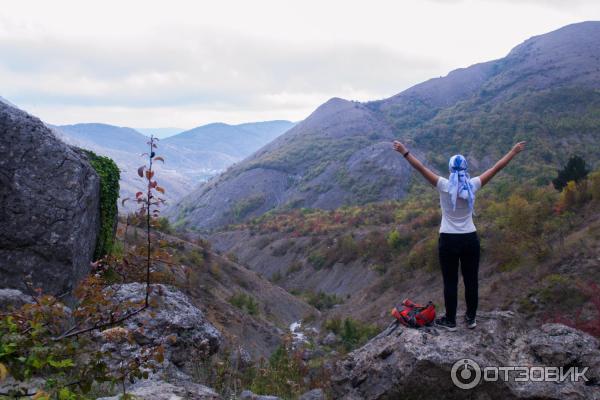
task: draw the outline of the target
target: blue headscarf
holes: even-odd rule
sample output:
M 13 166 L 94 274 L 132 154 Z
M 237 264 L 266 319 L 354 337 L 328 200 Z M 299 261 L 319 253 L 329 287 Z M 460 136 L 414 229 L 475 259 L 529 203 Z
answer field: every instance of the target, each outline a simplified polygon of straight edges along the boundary
M 475 196 L 472 185 L 470 182 L 470 177 L 467 171 L 468 167 L 467 161 L 464 156 L 458 154 L 451 157 L 449 161 L 449 173 L 450 171 L 448 192 L 450 195 L 454 211 L 456 208 L 456 203 L 458 196 L 468 201 L 469 210 L 473 211 Z

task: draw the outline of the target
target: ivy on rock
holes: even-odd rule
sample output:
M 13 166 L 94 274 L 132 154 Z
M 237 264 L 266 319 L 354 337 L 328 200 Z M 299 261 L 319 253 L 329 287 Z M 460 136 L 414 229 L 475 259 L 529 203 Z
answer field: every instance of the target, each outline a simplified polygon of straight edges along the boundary
M 88 157 L 91 164 L 100 178 L 100 212 L 101 224 L 94 254 L 94 259 L 99 259 L 110 252 L 113 246 L 118 214 L 117 202 L 119 195 L 119 188 L 120 172 L 118 167 L 114 161 L 108 157 L 100 156 L 89 150 L 84 150 Z

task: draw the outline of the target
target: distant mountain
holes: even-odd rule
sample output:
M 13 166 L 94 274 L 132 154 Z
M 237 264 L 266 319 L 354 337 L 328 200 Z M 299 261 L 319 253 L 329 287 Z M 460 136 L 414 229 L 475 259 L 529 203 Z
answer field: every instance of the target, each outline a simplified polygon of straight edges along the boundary
M 122 127 L 99 123 L 79 123 L 81 124 L 54 126 L 69 137 L 84 143 L 94 143 L 105 148 L 123 151 L 133 153 L 140 153 L 147 141 L 147 137 L 132 128 Z
M 288 121 L 267 121 L 263 122 L 259 122 L 236 125 L 231 125 L 223 123 L 213 123 L 201 126 L 178 134 L 163 140 L 164 143 L 181 147 L 191 151 L 208 150 L 220 152 L 242 159 L 247 156 L 286 131 L 291 128 L 294 124 Z
M 453 71 L 445 77 L 428 80 L 387 99 L 363 103 L 334 98 L 319 107 L 306 119 L 243 161 L 201 186 L 170 209 L 169 215 L 180 224 L 195 229 L 210 229 L 245 220 L 271 210 L 302 207 L 331 209 L 344 205 L 402 198 L 421 179 L 411 179 L 414 173 L 402 157 L 393 151 L 390 143 L 395 137 L 405 141 L 412 152 L 441 173 L 446 174 L 448 157 L 457 152 L 465 154 L 470 161 L 472 174 L 478 174 L 491 165 L 518 140 L 529 140 L 529 148 L 518 163 L 510 166 L 499 180 L 517 177 L 530 180 L 534 184 L 545 184 L 563 162 L 573 153 L 578 153 L 597 165 L 600 154 L 600 22 L 584 22 L 531 38 L 515 48 L 504 58 Z
M 195 186 L 247 156 L 294 124 L 286 121 L 268 121 L 248 124 L 252 128 L 246 129 L 224 124 L 211 124 L 190 130 L 160 141 L 158 153 L 165 157 L 165 164 L 157 166 L 161 184 L 167 191 L 167 198 L 172 203 L 191 191 Z M 140 155 L 146 151 L 148 137 L 133 129 L 97 123 L 83 123 L 73 125 L 51 126 L 55 133 L 68 143 L 113 158 L 121 169 L 121 197 L 128 197 L 142 187 L 143 183 L 136 173 L 137 168 L 145 162 Z
M 159 138 L 166 138 L 175 135 L 184 131 L 184 129 L 177 128 L 173 127 L 167 127 L 163 128 L 133 128 L 143 134 L 147 136 L 153 135 Z

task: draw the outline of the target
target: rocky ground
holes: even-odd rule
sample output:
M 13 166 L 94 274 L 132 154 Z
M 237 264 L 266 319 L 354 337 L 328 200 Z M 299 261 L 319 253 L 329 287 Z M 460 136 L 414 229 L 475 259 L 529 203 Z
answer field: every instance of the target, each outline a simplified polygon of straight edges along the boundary
M 557 324 L 546 324 L 537 329 L 525 329 L 522 321 L 512 313 L 493 312 L 481 314 L 476 330 L 469 330 L 465 327 L 456 332 L 435 329 L 388 328 L 361 348 L 354 351 L 338 364 L 333 380 L 334 398 L 347 399 L 396 399 L 400 398 L 491 399 L 600 399 L 600 350 L 598 340 L 580 331 Z M 487 382 L 484 378 L 479 385 L 467 390 L 457 387 L 450 378 L 454 363 L 462 359 L 474 360 L 481 368 L 488 366 L 521 366 L 590 367 L 586 374 L 588 380 L 576 382 L 517 382 L 512 372 L 508 381 Z M 470 383 L 476 378 L 472 378 L 461 383 Z

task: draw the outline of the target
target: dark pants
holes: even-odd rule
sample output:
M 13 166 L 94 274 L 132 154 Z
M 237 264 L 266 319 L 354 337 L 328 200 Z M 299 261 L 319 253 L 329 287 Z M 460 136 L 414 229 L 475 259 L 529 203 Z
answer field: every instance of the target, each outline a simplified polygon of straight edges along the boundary
M 476 232 L 461 234 L 440 233 L 438 249 L 439 249 L 439 257 L 444 283 L 444 296 L 447 319 L 454 322 L 456 320 L 457 298 L 458 275 L 459 261 L 465 287 L 466 313 L 468 317 L 474 318 L 476 314 L 478 303 L 478 275 L 480 252 L 480 246 L 479 239 Z

